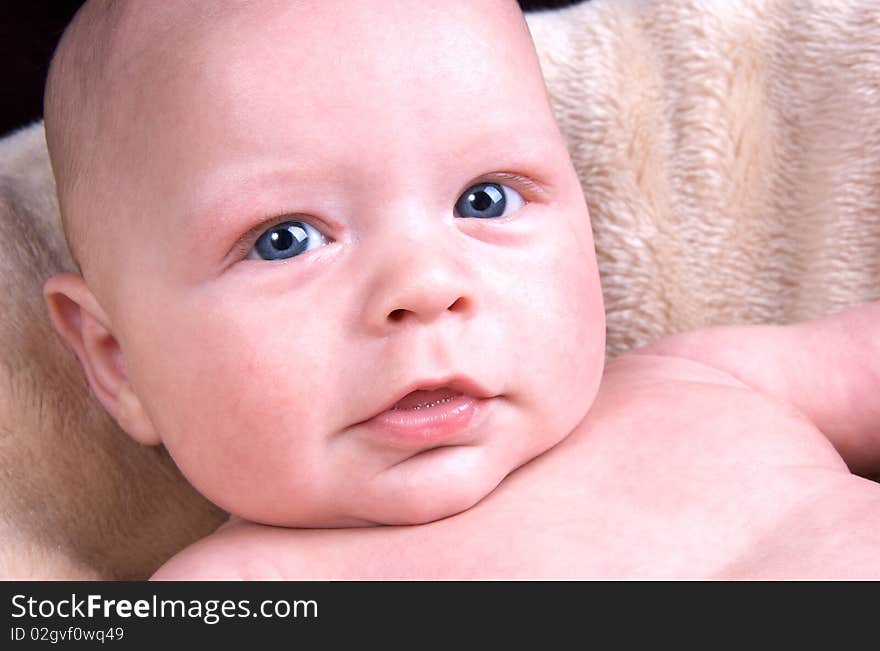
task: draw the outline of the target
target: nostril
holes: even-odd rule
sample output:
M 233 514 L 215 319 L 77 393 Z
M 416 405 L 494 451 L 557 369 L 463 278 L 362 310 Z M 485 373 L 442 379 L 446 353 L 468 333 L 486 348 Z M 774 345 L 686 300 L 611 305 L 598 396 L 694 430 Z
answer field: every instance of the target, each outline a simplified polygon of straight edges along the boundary
M 388 321 L 398 323 L 405 320 L 408 315 L 415 316 L 422 313 L 424 311 L 404 308 L 398 308 L 391 311 L 388 315 Z M 448 306 L 444 311 L 457 312 L 466 312 L 469 308 L 470 302 L 464 297 L 459 297 Z M 432 318 L 439 315 L 434 313 L 433 309 L 426 309 L 423 316 L 418 317 L 420 320 L 424 318 Z M 438 304 L 433 307 L 438 308 L 443 304 Z
M 468 306 L 468 301 L 464 297 L 460 297 L 448 307 L 448 311 L 457 312 L 462 312 L 467 310 Z

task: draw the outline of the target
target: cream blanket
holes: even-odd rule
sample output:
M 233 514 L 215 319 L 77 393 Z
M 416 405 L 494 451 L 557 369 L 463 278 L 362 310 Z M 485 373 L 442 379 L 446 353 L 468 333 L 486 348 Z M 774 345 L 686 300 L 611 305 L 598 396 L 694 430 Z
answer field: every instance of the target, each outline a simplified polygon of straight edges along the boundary
M 783 322 L 811 317 L 880 296 L 880 3 L 876 0 L 598 0 L 528 17 L 555 109 L 581 179 L 593 221 L 608 315 L 608 351 L 612 355 L 667 333 L 716 323 Z M 165 455 L 148 454 L 127 440 L 91 401 L 75 362 L 52 335 L 39 291 L 42 280 L 55 270 L 72 267 L 61 238 L 41 125 L 35 125 L 0 142 L 0 288 L 4 302 L 0 324 L 0 532 L 6 544 L 0 574 L 20 576 L 41 571 L 55 577 L 79 575 L 138 578 L 176 549 L 214 526 L 220 517 L 186 487 Z M 79 396 L 70 401 L 71 382 Z
M 880 296 L 880 2 L 873 0 L 599 0 L 567 9 L 535 15 L 529 18 L 555 108 L 580 177 L 592 217 L 607 308 L 609 352 L 616 353 L 668 333 L 716 323 L 785 322 L 813 317 Z

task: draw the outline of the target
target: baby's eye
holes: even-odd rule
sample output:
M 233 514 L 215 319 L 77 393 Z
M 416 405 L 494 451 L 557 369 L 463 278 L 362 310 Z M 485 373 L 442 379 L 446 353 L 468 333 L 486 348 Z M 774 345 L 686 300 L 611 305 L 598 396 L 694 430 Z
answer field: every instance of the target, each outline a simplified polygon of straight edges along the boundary
M 456 202 L 455 207 L 456 216 L 468 218 L 492 218 L 505 216 L 517 210 L 524 205 L 525 201 L 517 191 L 510 187 L 502 184 L 489 182 L 476 184 L 467 189 Z
M 288 221 L 273 226 L 264 232 L 258 239 L 249 254 L 247 259 L 278 260 L 290 258 L 327 243 L 325 236 L 312 226 L 304 222 L 296 221 Z

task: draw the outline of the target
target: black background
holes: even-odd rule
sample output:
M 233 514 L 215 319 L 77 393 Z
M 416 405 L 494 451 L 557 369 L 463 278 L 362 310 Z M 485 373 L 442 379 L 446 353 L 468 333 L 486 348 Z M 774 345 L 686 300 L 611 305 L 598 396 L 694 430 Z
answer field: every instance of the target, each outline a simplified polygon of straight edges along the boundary
M 0 60 L 3 64 L 4 83 L 0 92 L 0 135 L 41 117 L 43 85 L 51 55 L 63 30 L 81 4 L 83 0 L 0 0 Z M 520 5 L 526 10 L 563 6 L 573 4 L 573 0 L 520 0 Z

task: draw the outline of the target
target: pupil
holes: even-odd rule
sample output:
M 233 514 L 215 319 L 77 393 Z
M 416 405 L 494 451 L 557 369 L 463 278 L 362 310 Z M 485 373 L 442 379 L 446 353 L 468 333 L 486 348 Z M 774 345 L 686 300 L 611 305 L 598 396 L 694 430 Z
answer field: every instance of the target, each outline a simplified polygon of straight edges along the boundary
M 470 195 L 469 200 L 473 208 L 478 211 L 484 211 L 492 205 L 492 199 L 486 191 L 480 191 Z
M 293 243 L 294 238 L 292 233 L 287 229 L 275 231 L 271 234 L 271 240 L 273 248 L 276 250 L 282 251 L 288 249 Z

